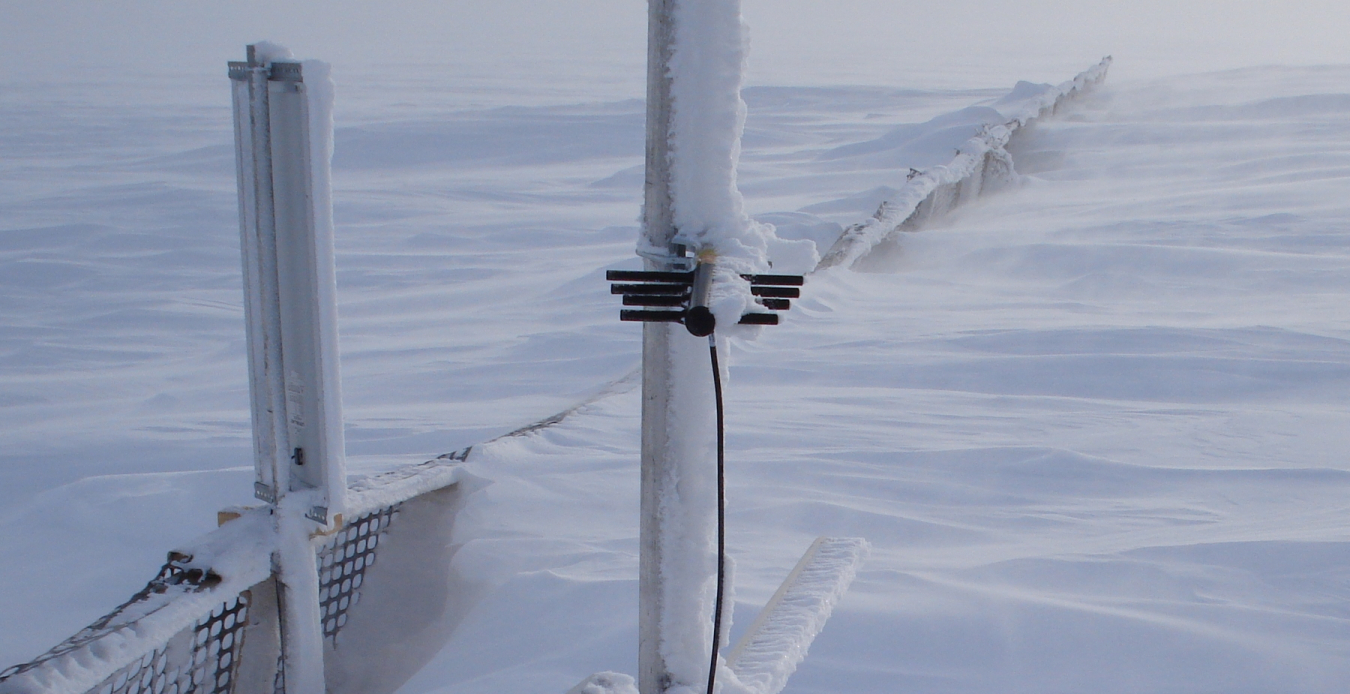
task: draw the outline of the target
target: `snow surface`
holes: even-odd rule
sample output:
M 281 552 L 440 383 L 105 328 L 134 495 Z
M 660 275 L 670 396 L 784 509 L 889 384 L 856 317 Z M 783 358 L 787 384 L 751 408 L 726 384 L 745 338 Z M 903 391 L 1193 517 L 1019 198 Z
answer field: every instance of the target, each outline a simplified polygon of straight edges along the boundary
M 736 624 L 748 624 L 813 538 L 822 534 L 868 538 L 873 553 L 784 692 L 1336 692 L 1350 679 L 1349 493 L 1350 251 L 1345 183 L 1350 170 L 1350 67 L 1258 68 L 1107 84 L 1094 96 L 1009 145 L 1025 184 L 961 210 L 942 227 L 907 236 L 867 273 L 836 269 L 813 278 L 783 324 L 730 349 L 728 390 L 729 548 L 736 561 Z M 218 507 L 250 503 L 251 471 L 228 88 L 222 63 L 218 82 L 31 83 L 2 92 L 0 145 L 0 407 L 0 665 L 32 659 L 126 599 L 151 577 L 168 550 L 210 529 Z M 344 404 L 350 470 L 370 474 L 475 444 L 569 407 L 628 375 L 638 361 L 638 331 L 619 322 L 602 270 L 639 265 L 632 253 L 641 188 L 642 102 L 592 98 L 582 74 L 569 86 L 575 97 L 513 75 L 454 74 L 409 68 L 387 82 L 339 74 L 334 181 Z M 461 516 L 460 572 L 494 585 L 431 664 L 403 687 L 405 694 L 566 691 L 595 671 L 635 671 L 638 401 L 632 390 L 597 400 L 550 428 L 474 448 L 466 472 L 492 481 Z M 1006 95 L 1002 79 L 981 90 L 750 87 L 738 185 L 750 216 L 817 244 L 871 214 L 911 165 L 883 135 Z M 823 154 L 865 142 L 872 149 L 831 159 Z

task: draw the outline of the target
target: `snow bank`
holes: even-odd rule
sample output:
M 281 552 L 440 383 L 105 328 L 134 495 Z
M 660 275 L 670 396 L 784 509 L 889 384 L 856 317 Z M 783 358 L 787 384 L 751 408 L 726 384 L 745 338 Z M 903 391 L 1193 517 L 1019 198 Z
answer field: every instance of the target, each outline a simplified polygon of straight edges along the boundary
M 871 219 L 848 227 L 815 267 L 819 270 L 839 265 L 850 266 L 886 238 L 901 229 L 917 229 L 926 221 L 1013 179 L 1015 172 L 1012 159 L 1005 148 L 1013 133 L 1038 118 L 1054 114 L 1061 105 L 1104 80 L 1111 62 L 1109 55 L 1095 66 L 1056 87 L 1019 82 L 1010 93 L 994 103 L 994 109 L 1006 119 L 1003 123 L 983 126 L 979 134 L 961 145 L 950 163 L 923 170 L 911 169 L 906 182 L 893 197 L 882 204 Z
M 321 598 L 329 598 L 330 611 L 324 615 L 331 637 L 325 639 L 325 681 L 329 694 L 381 694 L 394 691 L 417 673 L 440 651 L 462 620 L 482 597 L 480 582 L 464 573 L 455 561 L 463 541 L 458 519 L 464 502 L 479 488 L 465 476 L 453 484 L 422 492 L 391 509 L 383 507 L 379 516 L 354 517 L 346 530 L 321 549 Z M 345 592 L 350 584 L 351 592 L 333 604 L 331 590 Z M 360 560 L 348 567 L 353 549 Z
M 624 674 L 612 672 L 601 672 L 590 676 L 568 691 L 566 694 L 637 694 L 638 691 L 634 679 L 630 676 Z

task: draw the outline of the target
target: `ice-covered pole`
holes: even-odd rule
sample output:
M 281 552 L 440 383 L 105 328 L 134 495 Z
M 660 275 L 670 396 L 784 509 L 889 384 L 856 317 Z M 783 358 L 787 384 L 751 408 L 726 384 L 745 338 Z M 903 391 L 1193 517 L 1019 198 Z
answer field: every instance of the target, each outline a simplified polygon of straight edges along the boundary
M 645 195 L 640 251 L 650 272 L 692 270 L 695 253 L 717 258 L 721 291 L 715 291 L 709 306 L 718 316 L 717 325 L 735 326 L 751 298 L 738 273 L 767 270 L 766 239 L 745 213 L 734 181 L 745 111 L 740 92 L 746 46 L 739 0 L 649 0 L 648 91 Z M 641 483 L 639 658 L 638 686 L 642 694 L 701 691 L 707 682 L 717 571 L 716 534 L 717 510 L 715 413 L 707 343 L 678 324 L 655 322 L 644 324 Z M 719 675 L 724 691 L 731 682 Z
M 639 659 L 638 686 L 641 694 L 662 694 L 672 681 L 661 649 L 664 606 L 662 565 L 667 546 L 664 541 L 662 499 L 673 485 L 667 449 L 670 424 L 670 342 L 678 326 L 666 323 L 645 323 L 643 327 L 643 370 L 642 393 L 639 600 Z M 670 193 L 670 131 L 671 101 L 669 65 L 674 45 L 674 0 L 649 0 L 649 28 L 644 202 L 639 250 L 644 256 L 646 270 L 663 271 L 682 269 L 683 248 L 675 245 L 672 203 Z

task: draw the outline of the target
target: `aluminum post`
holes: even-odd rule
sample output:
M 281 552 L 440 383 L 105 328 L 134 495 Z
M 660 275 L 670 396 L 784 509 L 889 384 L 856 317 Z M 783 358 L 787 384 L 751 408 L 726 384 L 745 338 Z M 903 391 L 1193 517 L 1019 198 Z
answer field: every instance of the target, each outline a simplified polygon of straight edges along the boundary
M 244 291 L 255 465 L 255 496 L 273 504 L 289 487 L 285 453 L 289 448 L 286 431 L 279 299 L 276 280 L 275 231 L 269 98 L 270 67 L 259 62 L 251 45 L 247 62 L 230 64 L 233 93 Z
M 318 577 L 310 536 L 340 528 L 345 497 L 345 460 L 337 369 L 335 279 L 327 154 L 331 143 L 331 127 L 324 117 L 312 128 L 313 110 L 325 113 L 332 107 L 325 66 L 318 63 L 321 99 L 314 101 L 301 62 L 261 55 L 250 45 L 247 61 L 229 63 L 233 87 L 241 234 L 257 496 L 274 505 L 280 548 L 275 558 L 278 579 L 279 637 L 284 662 L 279 680 L 289 694 L 323 694 L 322 631 L 318 619 Z
M 644 323 L 643 330 L 639 600 L 639 644 L 638 683 L 640 694 L 662 694 L 673 683 L 661 650 L 664 583 L 661 568 L 666 549 L 663 545 L 663 523 L 660 500 L 666 495 L 669 479 L 669 419 L 671 363 L 670 343 L 673 331 L 681 327 L 670 323 Z M 672 102 L 669 68 L 674 46 L 674 0 L 649 0 L 649 25 L 644 205 L 641 241 L 647 270 L 666 271 L 677 269 L 672 259 L 683 256 L 683 249 L 673 246 L 674 229 L 671 190 L 670 153 Z
M 310 106 L 301 63 L 287 60 L 263 63 L 250 47 L 250 61 L 229 65 L 234 88 L 241 231 L 258 497 L 273 503 L 291 491 L 314 490 L 314 506 L 306 511 L 321 526 L 329 522 L 329 510 L 342 508 L 344 458 L 337 368 L 331 215 L 315 206 L 328 201 L 327 172 L 314 172 Z

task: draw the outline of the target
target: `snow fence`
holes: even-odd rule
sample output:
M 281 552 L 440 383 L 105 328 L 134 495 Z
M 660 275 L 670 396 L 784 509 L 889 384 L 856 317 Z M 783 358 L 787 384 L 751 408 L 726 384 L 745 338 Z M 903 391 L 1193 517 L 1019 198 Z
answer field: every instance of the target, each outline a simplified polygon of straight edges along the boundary
M 285 691 L 275 557 L 277 536 L 269 507 L 221 511 L 220 527 L 191 544 L 174 550 L 153 580 L 124 604 L 34 660 L 0 671 L 0 694 L 255 694 Z M 310 537 L 319 573 L 319 603 L 324 641 L 324 667 L 328 693 L 374 694 L 393 691 L 438 652 L 466 606 L 449 564 L 458 547 L 450 541 L 454 518 L 465 496 L 482 485 L 458 466 L 469 455 L 467 450 L 356 482 L 349 487 L 348 510 L 353 518 L 334 533 Z
M 1004 123 L 985 126 L 980 133 L 962 145 L 950 163 L 923 171 L 911 170 L 906 182 L 892 199 L 883 203 L 872 218 L 847 228 L 820 260 L 815 270 L 841 265 L 851 266 L 880 243 L 900 231 L 913 231 L 958 206 L 1015 180 L 1014 162 L 1005 147 L 1014 133 L 1041 118 L 1053 115 L 1064 105 L 1104 81 L 1112 59 L 1108 55 L 1096 65 L 1064 83 L 1007 103 L 1002 110 L 1008 118 Z

